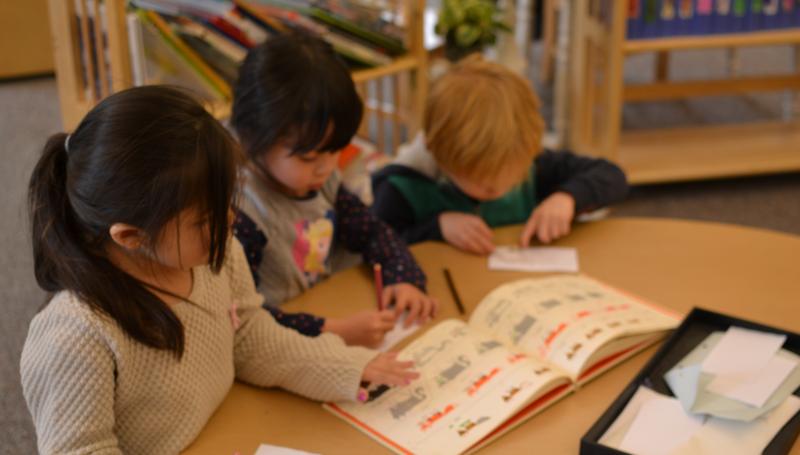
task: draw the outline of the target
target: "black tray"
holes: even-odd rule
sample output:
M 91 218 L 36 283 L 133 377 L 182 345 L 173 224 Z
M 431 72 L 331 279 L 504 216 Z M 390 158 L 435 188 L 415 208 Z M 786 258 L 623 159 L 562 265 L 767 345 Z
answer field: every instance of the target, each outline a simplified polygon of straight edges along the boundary
M 625 455 L 626 452 L 601 445 L 598 441 L 620 414 L 640 385 L 644 385 L 660 393 L 670 396 L 674 396 L 663 378 L 666 373 L 711 333 L 715 331 L 725 331 L 732 325 L 750 329 L 786 335 L 787 339 L 782 348 L 800 355 L 800 334 L 794 333 L 732 317 L 695 307 L 682 323 L 672 334 L 653 357 L 581 439 L 580 455 Z M 798 413 L 780 430 L 762 453 L 766 455 L 783 455 L 789 453 L 795 440 L 800 432 L 800 413 Z M 800 388 L 794 391 L 794 395 L 800 396 Z

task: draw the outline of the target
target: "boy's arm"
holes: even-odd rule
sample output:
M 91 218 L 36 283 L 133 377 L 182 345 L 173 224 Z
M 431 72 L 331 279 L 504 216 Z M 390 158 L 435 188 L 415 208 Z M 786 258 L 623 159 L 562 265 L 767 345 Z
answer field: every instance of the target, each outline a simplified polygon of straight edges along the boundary
M 337 238 L 344 243 L 349 250 L 360 252 L 367 263 L 372 264 L 381 263 L 384 283 L 388 285 L 403 282 L 409 283 L 424 291 L 426 286 L 426 277 L 411 254 L 405 242 L 385 223 L 372 213 L 358 198 L 343 187 L 339 188 L 336 199 Z
M 412 208 L 404 196 L 390 182 L 386 180 L 375 185 L 373 189 L 374 195 L 374 201 L 371 209 L 374 214 L 390 226 L 409 244 L 430 240 L 443 240 L 438 215 L 420 223 L 416 222 Z
M 245 254 L 251 275 L 256 286 L 260 283 L 260 277 L 258 272 L 268 240 L 266 236 L 252 219 L 242 211 L 237 210 L 232 232 L 241 244 Z M 326 319 L 306 313 L 287 313 L 277 308 L 265 306 L 279 324 L 293 329 L 307 336 L 318 336 L 322 331 Z
M 575 213 L 580 213 L 593 210 L 621 201 L 627 196 L 628 186 L 625 174 L 618 166 L 606 160 L 582 156 L 566 151 L 557 152 L 545 150 L 535 160 L 536 183 L 537 195 L 541 201 L 551 194 L 560 191 L 570 194 L 575 200 Z

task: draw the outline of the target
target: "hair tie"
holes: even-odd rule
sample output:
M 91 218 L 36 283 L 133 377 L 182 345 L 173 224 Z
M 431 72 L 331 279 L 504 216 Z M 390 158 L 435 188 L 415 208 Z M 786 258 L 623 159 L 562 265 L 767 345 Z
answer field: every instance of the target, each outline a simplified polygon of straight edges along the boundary
M 68 134 L 64 142 L 64 148 L 67 153 L 68 155 L 69 153 L 69 141 L 71 136 L 72 135 Z

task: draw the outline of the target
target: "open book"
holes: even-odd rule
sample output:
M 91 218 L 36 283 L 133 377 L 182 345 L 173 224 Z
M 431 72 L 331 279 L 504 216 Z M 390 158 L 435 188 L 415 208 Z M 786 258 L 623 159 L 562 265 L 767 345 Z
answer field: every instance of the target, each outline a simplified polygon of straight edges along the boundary
M 401 351 L 398 359 L 413 360 L 421 377 L 405 388 L 378 387 L 372 390 L 366 403 L 329 403 L 324 407 L 398 454 L 457 454 L 477 448 L 506 432 L 617 363 L 659 339 L 680 321 L 671 313 L 581 275 L 565 275 L 538 279 L 519 280 L 498 287 L 481 301 L 467 323 L 453 318 L 439 323 Z

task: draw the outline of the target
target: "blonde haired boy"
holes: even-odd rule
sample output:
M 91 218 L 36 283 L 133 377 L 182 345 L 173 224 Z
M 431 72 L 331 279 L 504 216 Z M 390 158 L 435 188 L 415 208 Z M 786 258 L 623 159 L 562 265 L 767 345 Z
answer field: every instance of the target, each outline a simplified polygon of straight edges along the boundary
M 577 213 L 593 210 L 624 199 L 628 190 L 625 175 L 617 166 L 605 160 L 579 156 L 566 151 L 543 151 L 541 145 L 544 123 L 539 113 L 540 102 L 527 81 L 501 65 L 476 59 L 469 59 L 457 65 L 432 84 L 425 110 L 424 131 L 412 143 L 402 146 L 395 161 L 373 177 L 374 198 L 373 211 L 411 243 L 427 240 L 443 240 L 463 250 L 479 254 L 489 254 L 494 248 L 491 228 L 511 224 L 526 223 L 519 242 L 526 247 L 534 237 L 546 244 L 569 233 L 572 221 Z

